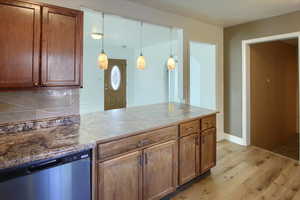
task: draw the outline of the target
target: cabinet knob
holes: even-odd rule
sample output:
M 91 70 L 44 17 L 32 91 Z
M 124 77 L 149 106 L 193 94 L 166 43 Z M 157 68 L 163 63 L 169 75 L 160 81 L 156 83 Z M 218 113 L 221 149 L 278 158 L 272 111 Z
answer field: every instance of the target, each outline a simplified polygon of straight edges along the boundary
M 38 86 L 38 83 L 36 82 L 35 81 L 34 86 Z
M 139 148 L 143 146 L 143 141 L 139 141 L 137 145 L 138 149 Z

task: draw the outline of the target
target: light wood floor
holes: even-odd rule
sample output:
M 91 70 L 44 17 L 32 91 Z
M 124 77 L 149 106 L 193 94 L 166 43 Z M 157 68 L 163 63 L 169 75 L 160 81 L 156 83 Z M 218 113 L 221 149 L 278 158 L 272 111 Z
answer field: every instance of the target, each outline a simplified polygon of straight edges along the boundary
M 177 194 L 172 200 L 300 200 L 300 167 L 297 161 L 277 155 L 256 147 L 244 147 L 225 141 L 218 143 L 218 159 L 217 166 L 211 171 L 211 175 L 208 177 L 199 181 L 186 190 Z

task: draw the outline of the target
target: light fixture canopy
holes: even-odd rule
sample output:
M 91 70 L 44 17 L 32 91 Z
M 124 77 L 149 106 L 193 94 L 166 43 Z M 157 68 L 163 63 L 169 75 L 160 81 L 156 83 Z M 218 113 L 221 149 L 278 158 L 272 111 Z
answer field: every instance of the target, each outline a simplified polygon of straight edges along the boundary
M 98 40 L 102 39 L 104 35 L 103 34 L 103 33 L 94 32 L 92 33 L 91 34 L 92 39 L 97 40 Z
M 146 67 L 146 61 L 144 56 L 143 55 L 143 23 L 141 20 L 140 27 L 140 55 L 137 59 L 137 64 L 136 68 L 140 70 L 144 70 Z
M 142 53 L 138 58 L 137 61 L 137 69 L 142 70 L 144 70 L 146 66 L 146 61 L 144 56 L 143 55 Z
M 98 57 L 98 64 L 99 68 L 103 70 L 107 70 L 108 68 L 108 57 L 104 50 L 104 38 L 102 38 L 102 50 Z M 104 34 L 104 21 L 105 23 L 104 19 L 105 15 L 104 17 L 104 13 L 102 13 L 102 37 Z

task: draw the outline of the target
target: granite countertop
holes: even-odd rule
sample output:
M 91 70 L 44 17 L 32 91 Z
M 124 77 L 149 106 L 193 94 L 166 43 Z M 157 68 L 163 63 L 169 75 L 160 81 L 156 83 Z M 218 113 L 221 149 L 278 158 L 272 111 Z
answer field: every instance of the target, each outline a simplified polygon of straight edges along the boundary
M 92 148 L 97 144 L 124 137 L 167 126 L 176 125 L 182 122 L 217 113 L 217 111 L 209 110 L 184 104 L 157 104 L 145 106 L 132 107 L 124 109 L 113 110 L 94 113 L 80 116 L 80 124 L 76 124 L 53 127 L 30 131 L 19 132 L 0 135 L 0 169 L 10 168 L 30 162 L 60 156 L 69 153 Z

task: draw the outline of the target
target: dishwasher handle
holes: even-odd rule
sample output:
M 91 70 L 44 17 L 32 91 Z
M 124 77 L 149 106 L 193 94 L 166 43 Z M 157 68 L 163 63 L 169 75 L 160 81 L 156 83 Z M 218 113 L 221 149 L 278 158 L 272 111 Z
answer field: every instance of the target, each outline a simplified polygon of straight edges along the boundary
M 61 164 L 63 163 L 60 160 L 56 159 L 55 160 L 51 160 L 43 163 L 41 163 L 34 165 L 29 166 L 27 170 L 28 170 L 28 173 L 32 173 L 38 171 L 49 168 L 60 165 Z

